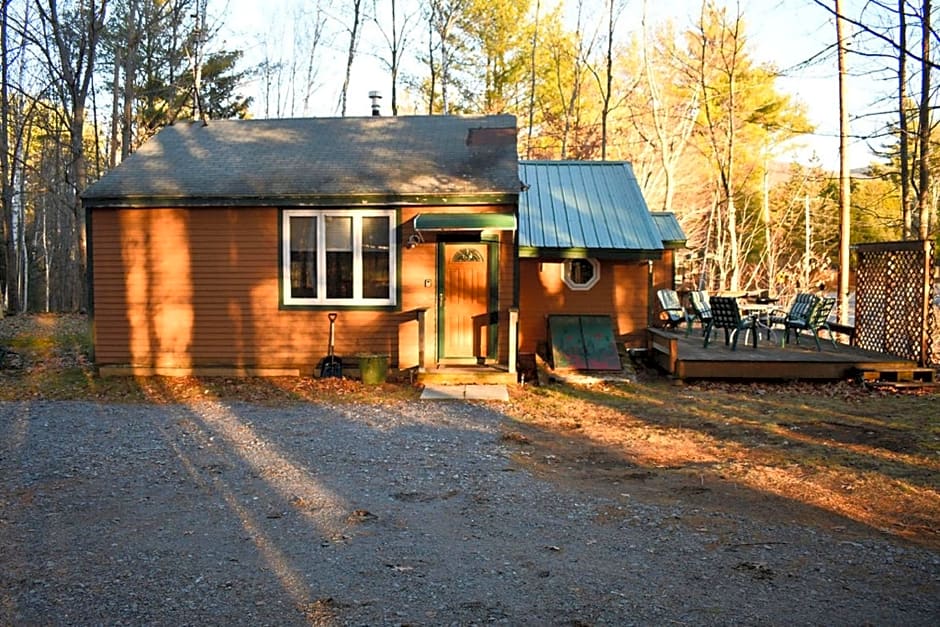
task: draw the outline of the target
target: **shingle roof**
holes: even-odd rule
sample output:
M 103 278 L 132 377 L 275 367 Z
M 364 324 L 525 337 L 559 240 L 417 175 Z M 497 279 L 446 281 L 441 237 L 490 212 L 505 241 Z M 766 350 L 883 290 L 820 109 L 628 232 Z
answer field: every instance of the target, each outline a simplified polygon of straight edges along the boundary
M 178 123 L 165 128 L 111 172 L 87 188 L 83 196 L 87 204 L 97 205 L 131 201 L 144 205 L 176 198 L 190 204 L 267 200 L 273 202 L 288 202 L 319 197 L 508 194 L 519 193 L 516 144 L 516 122 L 513 115 L 491 116 L 429 116 L 210 121 Z
M 590 253 L 595 256 L 634 254 L 658 256 L 663 249 L 663 240 L 649 211 L 630 164 L 624 162 L 538 161 L 522 161 L 519 166 L 521 182 L 528 187 L 519 196 L 519 243 L 521 256 L 536 256 L 550 254 Z

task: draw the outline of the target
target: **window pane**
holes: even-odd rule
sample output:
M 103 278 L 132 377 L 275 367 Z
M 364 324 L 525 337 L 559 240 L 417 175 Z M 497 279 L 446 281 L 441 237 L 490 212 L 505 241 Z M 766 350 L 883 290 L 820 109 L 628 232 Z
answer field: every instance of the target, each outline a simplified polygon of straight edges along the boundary
M 373 249 L 382 251 L 387 253 L 389 246 L 389 218 L 378 216 L 368 216 L 362 218 L 362 237 L 364 249 L 369 250 Z
M 389 298 L 390 280 L 389 235 L 390 229 L 389 218 L 371 216 L 362 218 L 362 250 L 363 298 Z
M 327 252 L 326 260 L 327 268 L 326 286 L 327 298 L 353 298 L 353 256 L 351 252 Z
M 317 237 L 317 230 L 316 217 L 291 217 L 289 226 L 291 243 L 290 250 L 290 286 L 291 296 L 297 298 L 315 298 L 317 293 L 316 243 Z
M 326 240 L 327 251 L 352 251 L 352 218 L 347 216 L 341 217 L 329 216 L 325 218 Z
M 569 262 L 569 276 L 571 281 L 578 285 L 584 285 L 591 281 L 594 275 L 594 267 L 590 262 L 584 259 L 574 259 Z
M 353 261 L 352 238 L 352 218 L 329 216 L 325 218 L 327 276 L 326 281 L 327 298 L 353 298 Z

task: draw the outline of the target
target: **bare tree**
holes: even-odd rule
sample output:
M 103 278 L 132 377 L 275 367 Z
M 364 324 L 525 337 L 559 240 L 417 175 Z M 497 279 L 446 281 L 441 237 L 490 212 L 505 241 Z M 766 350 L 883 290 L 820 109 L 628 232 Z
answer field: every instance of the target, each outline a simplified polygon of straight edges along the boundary
M 846 13 L 839 2 L 832 4 L 826 0 L 814 0 L 815 4 L 832 14 L 837 20 L 854 27 L 857 32 L 865 34 L 880 48 L 857 53 L 872 57 L 897 58 L 898 67 L 899 153 L 901 178 L 902 210 L 906 236 L 928 238 L 932 230 L 933 196 L 936 192 L 933 188 L 930 166 L 930 136 L 933 126 L 931 119 L 931 72 L 939 66 L 931 56 L 930 42 L 939 36 L 933 28 L 933 9 L 931 0 L 922 0 L 919 8 L 910 0 L 900 0 L 895 4 L 877 0 L 871 0 L 864 6 L 889 13 L 896 18 L 900 28 L 898 41 L 892 39 L 893 29 L 880 29 L 869 23 L 870 19 L 854 18 Z M 920 64 L 920 94 L 912 99 L 908 94 L 908 60 Z M 917 102 L 917 128 L 915 153 L 910 155 L 910 141 L 912 134 L 908 110 L 910 100 Z M 920 48 L 909 47 L 908 26 L 910 16 L 920 21 Z M 915 198 L 909 198 L 912 190 Z
M 587 38 L 583 35 L 584 16 L 584 0 L 578 0 L 577 6 L 575 35 L 576 39 L 576 49 L 571 50 L 564 41 L 553 42 L 551 48 L 554 87 L 561 109 L 562 126 L 560 130 L 560 159 L 571 158 L 571 152 L 578 152 L 578 134 L 581 130 L 580 119 L 582 95 L 584 87 L 585 61 L 591 54 L 595 41 L 593 37 Z M 570 76 L 566 75 L 570 69 Z
M 931 224 L 930 179 L 930 137 L 931 133 L 930 110 L 931 65 L 929 61 L 930 57 L 931 23 L 931 0 L 923 0 L 921 22 L 921 99 L 919 105 L 918 136 L 919 149 L 917 199 L 918 234 L 920 239 L 925 240 L 929 237 Z
M 601 97 L 601 159 L 606 160 L 607 156 L 608 134 L 608 123 L 611 111 L 611 101 L 613 90 L 614 45 L 616 24 L 623 7 L 619 0 L 606 0 L 606 28 L 605 37 L 606 47 L 603 61 L 604 65 L 603 72 L 598 70 L 594 65 L 589 65 L 589 69 L 594 77 Z
M 295 54 L 303 54 L 305 60 L 304 71 L 303 96 L 303 115 L 308 115 L 311 110 L 311 99 L 319 85 L 318 78 L 319 57 L 322 46 L 329 43 L 326 36 L 326 30 L 327 18 L 321 3 L 318 1 L 311 16 L 306 14 L 298 16 L 298 22 L 303 24 L 299 37 L 295 39 Z
M 347 97 L 351 76 L 352 68 L 356 54 L 359 41 L 359 32 L 363 18 L 362 11 L 362 0 L 351 0 L 352 4 L 352 14 L 351 18 L 352 22 L 348 28 L 349 34 L 349 43 L 348 47 L 344 81 L 342 86 L 339 105 L 341 117 L 345 117 L 347 105 Z
M 130 154 L 132 147 L 132 133 L 134 109 L 137 48 L 138 43 L 137 12 L 137 0 L 130 0 L 127 21 L 127 41 L 124 62 L 124 80 L 123 103 L 121 155 L 122 161 Z
M 417 13 L 407 13 L 403 16 L 398 15 L 399 0 L 389 0 L 390 18 L 390 26 L 388 30 L 383 26 L 384 19 L 380 18 L 380 12 L 377 4 L 378 0 L 373 0 L 373 19 L 383 38 L 389 55 L 382 58 L 382 62 L 390 72 L 391 110 L 393 116 L 398 116 L 398 86 L 403 50 L 407 48 L 408 41 Z
M 654 63 L 653 55 L 657 48 L 651 44 L 646 19 L 646 2 L 644 1 L 641 35 L 642 74 L 647 92 L 647 98 L 638 102 L 640 110 L 629 117 L 647 144 L 656 147 L 655 166 L 649 168 L 644 180 L 644 189 L 647 199 L 662 197 L 661 210 L 672 211 L 676 187 L 676 172 L 693 130 L 700 100 L 700 92 L 696 89 L 683 89 L 667 92 L 667 86 L 676 83 L 672 77 L 664 78 L 663 74 L 669 75 L 672 65 L 668 63 L 667 54 L 658 54 L 658 63 Z M 652 127 L 651 136 L 647 138 L 647 130 L 638 128 L 647 120 Z M 650 193 L 652 185 L 662 189 L 661 193 Z
M 719 179 L 721 196 L 719 208 L 723 206 L 725 213 L 725 228 L 720 231 L 728 246 L 728 288 L 736 292 L 740 287 L 739 244 L 736 206 L 733 184 L 735 175 L 737 127 L 736 100 L 738 96 L 736 83 L 743 43 L 740 11 L 729 23 L 715 7 L 703 1 L 696 36 L 696 59 L 699 64 L 698 72 L 702 109 L 706 123 L 706 132 Z
M 201 99 L 204 48 L 209 35 L 207 27 L 207 0 L 195 0 L 193 33 L 190 41 L 188 55 L 190 59 L 190 69 L 192 73 L 192 102 L 193 118 L 206 122 L 206 112 Z
M 0 93 L 0 177 L 2 181 L 2 201 L 5 262 L 4 267 L 6 271 L 2 288 L 4 298 L 0 298 L 0 318 L 4 316 L 5 305 L 14 310 L 17 310 L 18 277 L 17 250 L 13 219 L 13 187 L 9 175 L 11 168 L 9 146 L 10 126 L 9 79 L 8 70 L 11 58 L 8 41 L 9 3 L 4 0 L 0 9 L 0 63 L 2 61 Z
M 906 55 L 900 54 L 898 58 L 898 102 L 899 128 L 900 173 L 901 195 L 901 204 L 903 224 L 903 236 L 906 240 L 911 237 L 912 232 L 909 170 L 910 166 L 909 157 L 909 131 L 907 113 L 906 91 L 907 87 L 907 72 Z M 899 34 L 899 43 L 902 50 L 907 48 L 907 24 L 905 6 L 907 0 L 898 0 Z
M 528 123 L 526 147 L 526 159 L 531 158 L 534 121 L 536 89 L 536 54 L 539 42 L 539 21 L 541 8 L 541 4 L 540 0 L 536 0 L 533 32 L 531 41 L 530 62 L 528 113 Z
M 429 27 L 432 33 L 437 36 L 440 59 L 439 65 L 440 75 L 441 112 L 447 115 L 450 111 L 449 90 L 452 78 L 452 42 L 459 19 L 469 0 L 430 0 Z M 430 43 L 432 55 L 429 61 L 433 67 L 433 44 Z M 433 82 L 430 101 L 434 102 Z
M 847 90 L 846 81 L 847 72 L 845 57 L 846 44 L 843 21 L 841 17 L 840 0 L 835 0 L 836 20 L 836 34 L 838 50 L 839 102 L 840 119 L 839 132 L 839 158 L 840 162 L 839 181 L 839 196 L 841 228 L 840 232 L 839 295 L 839 322 L 846 325 L 848 318 L 849 276 L 850 270 L 850 227 L 851 223 L 850 200 L 850 172 L 848 162 L 848 151 L 847 140 L 849 133 L 849 124 L 846 97 Z
M 70 7 L 70 11 L 61 10 L 56 0 L 35 0 L 40 22 L 40 48 L 50 74 L 56 77 L 56 87 L 61 104 L 68 117 L 69 163 L 65 174 L 71 198 L 69 202 L 73 216 L 74 275 L 72 279 L 73 305 L 76 309 L 85 302 L 84 283 L 86 247 L 85 221 L 79 194 L 87 183 L 86 164 L 83 142 L 87 101 L 95 68 L 95 60 L 99 41 L 104 28 L 104 21 L 108 0 L 84 0 Z

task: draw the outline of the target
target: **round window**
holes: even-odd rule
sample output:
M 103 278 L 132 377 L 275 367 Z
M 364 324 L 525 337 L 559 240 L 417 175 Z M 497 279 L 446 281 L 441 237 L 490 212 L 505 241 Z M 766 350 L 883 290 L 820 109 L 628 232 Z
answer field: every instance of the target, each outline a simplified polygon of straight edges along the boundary
M 587 290 L 591 288 L 598 282 L 600 273 L 600 267 L 597 259 L 570 259 L 564 261 L 562 268 L 562 278 L 564 283 L 572 290 Z

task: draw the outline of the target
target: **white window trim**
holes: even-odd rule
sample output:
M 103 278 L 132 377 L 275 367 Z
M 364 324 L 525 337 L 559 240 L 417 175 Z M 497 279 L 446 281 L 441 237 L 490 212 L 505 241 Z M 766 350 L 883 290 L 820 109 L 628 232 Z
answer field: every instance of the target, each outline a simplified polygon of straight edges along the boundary
M 396 210 L 350 209 L 290 209 L 282 211 L 282 225 L 281 234 L 282 240 L 281 269 L 283 304 L 299 306 L 369 306 L 382 307 L 395 306 L 397 302 L 397 264 L 398 252 Z M 351 217 L 353 234 L 353 298 L 326 298 L 326 232 L 323 219 L 327 217 Z M 389 292 L 387 298 L 362 298 L 362 217 L 387 217 L 389 225 Z M 317 219 L 317 298 L 291 297 L 291 277 L 290 268 L 291 244 L 290 221 L 291 217 L 312 217 Z
M 587 291 L 594 287 L 600 279 L 600 265 L 596 258 L 579 258 L 577 259 L 565 259 L 561 265 L 561 278 L 564 284 L 570 289 L 574 291 Z M 594 271 L 592 277 L 587 283 L 581 284 L 577 284 L 571 280 L 568 272 L 569 264 L 573 261 L 586 261 L 592 265 Z

